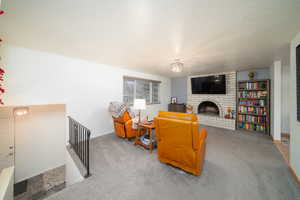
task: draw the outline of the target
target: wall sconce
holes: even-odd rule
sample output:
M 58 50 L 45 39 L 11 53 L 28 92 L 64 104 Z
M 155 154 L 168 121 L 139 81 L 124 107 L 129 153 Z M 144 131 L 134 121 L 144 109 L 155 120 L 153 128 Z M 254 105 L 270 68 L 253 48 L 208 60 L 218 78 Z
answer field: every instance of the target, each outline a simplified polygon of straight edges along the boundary
M 17 116 L 21 116 L 25 115 L 29 113 L 29 108 L 27 107 L 17 107 L 15 108 L 14 109 L 14 115 Z

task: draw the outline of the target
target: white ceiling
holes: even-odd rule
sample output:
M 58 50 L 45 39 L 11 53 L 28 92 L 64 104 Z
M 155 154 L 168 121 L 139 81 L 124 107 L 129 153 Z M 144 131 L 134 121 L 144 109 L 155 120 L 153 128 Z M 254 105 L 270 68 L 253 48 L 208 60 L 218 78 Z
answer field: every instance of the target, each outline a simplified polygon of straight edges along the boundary
M 288 49 L 288 44 L 295 34 L 300 31 L 300 0 L 294 0 L 158 0 L 39 0 L 2 0 L 2 8 L 6 9 L 6 14 L 0 17 L 0 33 L 7 43 L 28 48 L 50 52 L 62 55 L 90 60 L 97 63 L 123 66 L 130 69 L 169 76 L 239 70 L 250 68 L 268 67 L 274 59 Z M 180 74 L 170 73 L 170 63 L 176 58 L 181 58 L 185 64 L 185 71 Z

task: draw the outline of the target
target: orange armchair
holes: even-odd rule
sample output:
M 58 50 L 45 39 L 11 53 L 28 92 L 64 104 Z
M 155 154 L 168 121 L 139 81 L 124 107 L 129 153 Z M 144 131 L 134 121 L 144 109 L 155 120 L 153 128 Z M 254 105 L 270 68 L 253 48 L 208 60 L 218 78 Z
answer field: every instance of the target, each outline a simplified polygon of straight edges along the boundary
M 137 130 L 133 129 L 132 126 L 133 121 L 132 120 L 128 112 L 129 111 L 125 111 L 123 115 L 118 118 L 114 118 L 113 116 L 113 120 L 115 132 L 116 135 L 123 138 L 131 138 L 136 136 L 137 132 Z
M 169 164 L 180 168 L 186 171 L 198 176 L 201 174 L 203 165 L 205 159 L 206 139 L 207 133 L 206 129 L 202 129 L 199 134 L 199 125 L 197 121 L 197 117 L 195 114 L 177 113 L 160 111 L 158 117 L 154 118 L 156 126 L 156 133 L 158 145 L 158 158 L 161 162 Z

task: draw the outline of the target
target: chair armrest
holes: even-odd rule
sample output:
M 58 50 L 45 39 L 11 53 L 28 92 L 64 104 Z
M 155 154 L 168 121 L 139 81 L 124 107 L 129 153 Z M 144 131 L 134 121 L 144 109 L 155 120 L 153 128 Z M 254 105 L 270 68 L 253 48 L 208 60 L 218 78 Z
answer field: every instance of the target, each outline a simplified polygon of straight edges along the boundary
M 124 125 L 127 123 L 116 121 L 113 122 L 116 123 Z
M 130 120 L 126 121 L 125 124 L 126 130 L 128 128 L 132 128 L 132 124 L 133 122 L 131 118 Z
M 193 148 L 196 152 L 199 149 L 200 145 L 200 141 L 199 128 L 199 124 L 197 122 L 193 122 L 192 125 L 192 138 Z
M 207 135 L 207 131 L 204 127 L 202 130 L 201 128 L 200 136 L 200 140 L 206 141 Z
M 195 121 L 192 125 L 193 137 L 193 149 L 197 151 L 198 149 L 199 151 L 202 142 L 205 142 L 207 134 L 207 130 L 205 128 L 201 129 L 200 134 L 199 131 L 199 124 L 196 122 Z

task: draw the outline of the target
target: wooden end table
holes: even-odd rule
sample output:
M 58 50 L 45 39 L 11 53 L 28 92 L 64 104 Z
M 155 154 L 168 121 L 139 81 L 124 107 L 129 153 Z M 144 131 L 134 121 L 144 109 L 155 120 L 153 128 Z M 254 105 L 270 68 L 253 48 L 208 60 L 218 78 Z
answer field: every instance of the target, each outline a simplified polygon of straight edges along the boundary
M 153 129 L 155 129 L 155 125 L 153 121 L 152 122 L 144 123 L 142 123 L 138 124 L 138 132 L 136 136 L 134 144 L 137 145 L 143 146 L 144 148 L 149 149 L 150 149 L 150 153 L 152 153 L 154 146 L 153 139 L 152 141 L 153 137 Z M 146 144 L 142 143 L 140 139 L 141 135 L 141 129 L 146 129 L 149 134 L 149 135 L 150 144 L 148 145 L 144 145 Z

